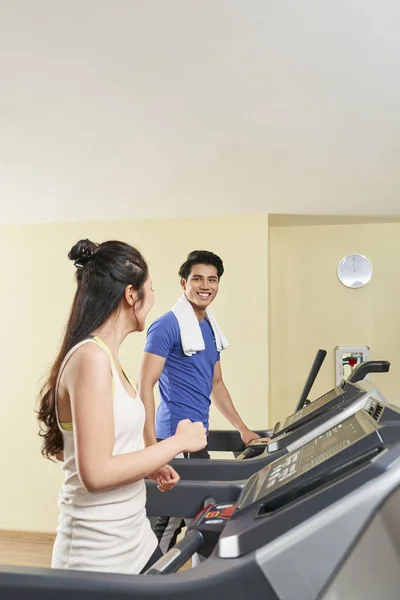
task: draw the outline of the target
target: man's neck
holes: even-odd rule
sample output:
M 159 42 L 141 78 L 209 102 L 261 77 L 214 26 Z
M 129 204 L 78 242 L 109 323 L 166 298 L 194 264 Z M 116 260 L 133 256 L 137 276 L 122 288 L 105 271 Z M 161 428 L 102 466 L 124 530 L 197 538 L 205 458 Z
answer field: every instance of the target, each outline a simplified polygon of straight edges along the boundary
M 200 308 L 195 305 L 189 301 L 194 311 L 196 316 L 200 322 L 205 321 L 206 309 Z
M 198 317 L 199 322 L 203 322 L 205 320 L 206 316 L 206 311 L 202 309 L 198 309 L 194 308 L 194 312 L 195 312 L 197 319 Z

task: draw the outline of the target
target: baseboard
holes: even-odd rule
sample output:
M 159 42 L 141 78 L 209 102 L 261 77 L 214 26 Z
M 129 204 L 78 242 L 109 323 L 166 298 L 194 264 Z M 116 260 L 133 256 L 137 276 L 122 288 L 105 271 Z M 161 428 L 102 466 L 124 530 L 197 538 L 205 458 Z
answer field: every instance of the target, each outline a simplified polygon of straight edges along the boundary
M 54 543 L 56 535 L 55 533 L 46 532 L 42 532 L 13 530 L 0 530 L 0 542 L 7 540 L 40 542 Z

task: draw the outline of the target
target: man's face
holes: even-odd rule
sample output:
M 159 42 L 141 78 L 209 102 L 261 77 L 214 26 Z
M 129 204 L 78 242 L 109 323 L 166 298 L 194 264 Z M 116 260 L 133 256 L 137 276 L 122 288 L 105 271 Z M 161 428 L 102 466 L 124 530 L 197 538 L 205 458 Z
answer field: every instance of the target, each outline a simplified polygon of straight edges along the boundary
M 215 298 L 218 292 L 219 284 L 217 269 L 213 265 L 197 264 L 192 266 L 191 272 L 187 280 L 181 278 L 181 284 L 185 292 L 187 298 L 191 303 L 199 308 L 207 308 Z

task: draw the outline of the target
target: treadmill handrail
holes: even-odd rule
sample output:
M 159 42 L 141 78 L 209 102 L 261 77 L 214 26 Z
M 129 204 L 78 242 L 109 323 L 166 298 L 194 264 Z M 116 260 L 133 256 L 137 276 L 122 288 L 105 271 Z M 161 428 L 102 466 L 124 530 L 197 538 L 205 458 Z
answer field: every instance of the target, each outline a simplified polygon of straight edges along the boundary
M 209 432 L 207 446 L 208 451 L 231 452 L 239 453 L 243 451 L 245 447 L 238 431 L 236 430 L 210 430 Z M 267 430 L 254 430 L 261 438 L 269 438 L 272 434 L 272 429 Z
M 173 459 L 169 464 L 177 471 L 181 479 L 187 481 L 199 480 L 204 482 L 211 481 L 233 481 L 247 479 L 253 474 L 274 460 L 280 457 L 280 452 L 277 451 L 272 454 L 264 453 L 254 457 L 244 460 L 222 459 L 216 459 L 208 460 L 196 458 L 192 458 L 189 460 L 182 458 Z
M 171 517 L 192 518 L 202 511 L 211 498 L 215 504 L 236 503 L 240 497 L 248 478 L 238 481 L 215 481 L 193 480 L 181 480 L 167 493 L 163 493 L 158 490 L 156 483 L 151 480 L 145 480 L 147 496 L 146 507 L 146 512 L 148 516 L 159 516 L 164 514 Z
M 147 575 L 158 574 L 176 573 L 194 554 L 200 550 L 204 543 L 204 538 L 200 531 L 193 529 L 189 529 L 186 535 L 178 542 L 144 573 Z
M 346 381 L 353 383 L 363 380 L 368 374 L 373 373 L 385 373 L 389 371 L 391 365 L 389 361 L 367 361 L 359 364 L 352 372 Z
M 314 383 L 324 361 L 327 354 L 327 350 L 319 349 L 316 355 L 308 376 L 302 392 L 296 407 L 296 412 L 302 408 L 305 404 L 308 398 L 308 395 Z
M 94 598 L 98 593 L 100 597 L 136 600 L 148 599 L 199 598 L 199 586 L 202 591 L 201 595 L 210 598 L 222 598 L 229 589 L 228 597 L 235 590 L 240 598 L 245 598 L 249 587 L 249 581 L 253 582 L 259 571 L 255 567 L 254 555 L 228 561 L 218 557 L 202 562 L 194 569 L 166 575 L 139 575 L 70 570 L 39 567 L 0 565 L 0 594 L 2 598 L 20 598 L 27 600 L 36 597 L 48 599 L 60 597 L 64 600 L 71 598 Z M 254 592 L 259 592 L 261 583 L 268 593 L 272 593 L 268 583 L 261 575 L 257 585 Z

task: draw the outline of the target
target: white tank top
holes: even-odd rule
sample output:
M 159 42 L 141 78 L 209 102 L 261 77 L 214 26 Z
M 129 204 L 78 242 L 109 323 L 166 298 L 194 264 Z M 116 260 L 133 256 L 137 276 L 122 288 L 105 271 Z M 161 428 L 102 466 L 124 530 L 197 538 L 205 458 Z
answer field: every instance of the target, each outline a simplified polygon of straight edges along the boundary
M 145 512 L 146 496 L 145 484 L 143 479 L 133 483 L 110 490 L 95 492 L 88 492 L 83 485 L 77 472 L 74 437 L 71 426 L 68 431 L 58 421 L 64 443 L 64 460 L 63 467 L 65 478 L 59 496 L 59 524 L 53 553 L 52 566 L 56 568 L 65 568 L 125 573 L 139 573 L 146 564 L 157 546 L 157 539 L 152 531 Z M 60 369 L 60 376 L 72 353 L 85 343 L 95 343 L 104 349 L 110 357 L 113 380 L 113 402 L 115 439 L 113 455 L 135 452 L 144 448 L 143 430 L 145 421 L 145 409 L 139 396 L 132 398 L 122 384 L 110 353 L 106 346 L 97 338 L 87 338 L 72 348 L 66 356 Z

